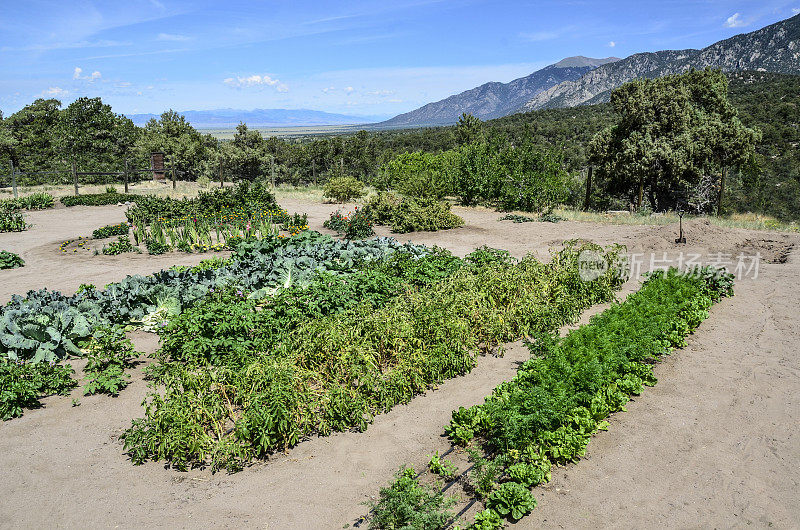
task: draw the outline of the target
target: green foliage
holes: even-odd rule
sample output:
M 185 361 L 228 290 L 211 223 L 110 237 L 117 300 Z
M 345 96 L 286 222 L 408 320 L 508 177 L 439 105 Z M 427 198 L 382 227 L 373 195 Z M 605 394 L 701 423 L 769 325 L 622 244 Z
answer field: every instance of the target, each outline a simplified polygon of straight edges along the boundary
M 487 508 L 475 514 L 474 522 L 469 528 L 473 530 L 497 530 L 503 527 L 503 521 L 499 514 L 490 508 Z
M 32 290 L 26 299 L 15 295 L 3 309 L 0 318 L 0 354 L 10 359 L 35 363 L 42 362 L 55 362 L 69 355 L 80 355 L 81 353 L 75 343 L 88 339 L 91 335 L 91 321 L 96 317 L 80 305 L 74 306 L 62 300 L 58 294 L 44 290 L 37 293 Z
M 487 507 L 498 513 L 499 515 L 508 517 L 512 521 L 517 521 L 527 514 L 535 508 L 536 502 L 532 494 L 528 488 L 516 482 L 504 482 L 487 497 Z
M 128 200 L 127 196 L 115 192 L 113 193 L 103 193 L 65 196 L 60 198 L 60 201 L 64 206 L 69 207 L 82 205 L 91 206 L 99 206 L 112 204 L 116 204 L 123 201 Z M 136 200 L 141 200 L 138 196 Z
M 124 235 L 127 236 L 129 232 L 129 225 L 125 222 L 119 224 L 113 225 L 108 225 L 104 227 L 94 230 L 92 234 L 92 238 L 97 239 L 103 239 L 108 238 L 114 236 L 120 236 Z
M 430 459 L 428 467 L 431 472 L 447 480 L 452 480 L 458 472 L 458 469 L 452 461 L 440 458 L 438 450 Z
M 344 252 L 327 258 L 332 274 L 320 276 L 310 261 L 308 265 L 315 276 L 295 275 L 294 267 L 308 260 L 302 256 L 277 276 L 282 288 L 252 292 L 224 289 L 171 319 L 162 332 L 161 361 L 150 370 L 154 387 L 147 400 L 145 417 L 136 421 L 123 437 L 134 462 L 160 458 L 179 468 L 208 465 L 236 470 L 255 457 L 286 448 L 313 434 L 327 435 L 334 431 L 365 428 L 374 416 L 426 390 L 431 384 L 471 370 L 477 354 L 516 337 L 549 330 L 575 318 L 584 306 L 609 297 L 620 281 L 611 273 L 593 282 L 580 282 L 577 257 L 579 249 L 567 248 L 546 265 L 529 258 L 521 262 L 491 263 L 485 266 L 462 266 L 460 260 L 438 251 L 421 257 L 411 252 L 392 253 L 389 261 L 360 262 L 355 270 L 343 271 Z M 564 285 L 558 299 L 551 298 L 549 285 Z M 384 244 L 379 240 L 338 244 L 373 246 Z M 237 252 L 248 252 L 249 243 L 244 242 Z M 319 256 L 319 249 L 311 247 L 309 255 Z
M 84 370 L 87 380 L 83 388 L 83 395 L 89 395 L 101 393 L 117 396 L 129 383 L 130 375 L 126 373 L 125 369 L 131 367 L 133 357 L 137 355 L 130 340 L 126 338 L 123 329 L 118 327 L 100 328 L 96 329 L 87 348 L 87 363 Z
M 54 207 L 54 197 L 47 193 L 41 192 L 37 192 L 32 194 L 16 198 L 6 199 L 0 200 L 0 211 L 31 210 L 42 210 Z
M 132 252 L 136 251 L 127 235 L 120 235 L 118 240 L 103 246 L 102 250 L 102 254 L 107 255 L 118 255 L 124 253 Z
M 0 358 L 0 419 L 7 420 L 23 415 L 24 409 L 36 408 L 41 406 L 39 399 L 45 396 L 55 394 L 65 395 L 78 384 L 71 376 L 74 372 L 70 365 L 61 366 L 44 363 L 31 364 L 22 362 L 17 362 L 4 358 Z
M 278 209 L 274 196 L 263 183 L 259 182 L 252 183 L 246 181 L 238 183 L 235 187 L 219 188 L 208 191 L 201 191 L 196 198 L 173 199 L 169 197 L 149 196 L 136 196 L 135 205 L 126 211 L 126 216 L 131 223 L 150 222 L 155 219 L 166 220 L 184 218 L 219 217 L 225 215 L 243 215 L 248 216 L 254 212 L 271 208 Z M 286 217 L 275 218 L 273 222 L 284 222 Z
M 404 233 L 418 231 L 435 231 L 463 226 L 464 220 L 450 211 L 450 204 L 446 202 L 428 198 L 406 198 L 402 200 L 392 215 L 391 227 L 393 232 Z
M 366 208 L 357 208 L 345 216 L 340 210 L 333 212 L 328 220 L 323 223 L 324 227 L 334 230 L 343 235 L 347 240 L 356 239 L 362 239 L 370 237 L 374 235 L 371 217 Z
M 402 200 L 402 197 L 392 192 L 381 191 L 376 194 L 371 196 L 364 207 L 369 213 L 370 217 L 375 224 L 382 225 L 387 225 L 391 224 L 391 220 L 394 212 Z
M 160 255 L 170 251 L 171 249 L 170 245 L 152 238 L 148 238 L 145 242 L 146 249 L 150 255 Z
M 332 178 L 326 182 L 323 188 L 323 196 L 330 198 L 335 202 L 342 203 L 349 202 L 360 198 L 364 195 L 363 184 L 358 180 L 350 175 Z
M 620 118 L 614 125 L 597 134 L 590 144 L 590 161 L 596 165 L 596 177 L 609 192 L 626 196 L 640 208 L 645 190 L 653 210 L 687 209 L 696 203 L 696 209 L 702 212 L 712 211 L 720 201 L 724 181 L 717 181 L 716 197 L 708 197 L 702 189 L 704 176 L 724 172 L 729 168 L 741 168 L 754 158 L 756 144 L 760 141 L 760 133 L 743 125 L 735 108 L 728 99 L 728 80 L 721 71 L 709 69 L 701 71 L 693 70 L 684 74 L 632 81 L 614 90 L 611 95 L 611 104 Z
M 23 259 L 18 255 L 14 253 L 4 250 L 0 250 L 0 270 L 5 269 L 10 269 L 19 267 L 23 267 L 25 263 Z
M 18 232 L 26 230 L 28 226 L 22 214 L 17 211 L 4 209 L 0 208 L 0 232 Z
M 430 486 L 422 485 L 417 481 L 413 468 L 401 468 L 395 475 L 395 480 L 386 487 L 381 489 L 379 501 L 373 504 L 373 512 L 370 518 L 370 528 L 381 529 L 437 530 L 443 528 L 453 515 L 450 509 L 456 502 L 453 497 L 445 497 L 442 493 Z

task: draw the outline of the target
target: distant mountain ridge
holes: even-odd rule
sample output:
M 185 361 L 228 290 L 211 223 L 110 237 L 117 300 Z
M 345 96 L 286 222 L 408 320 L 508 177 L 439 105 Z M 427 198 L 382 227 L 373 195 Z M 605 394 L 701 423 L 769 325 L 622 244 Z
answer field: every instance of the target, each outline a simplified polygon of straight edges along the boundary
M 591 70 L 577 80 L 567 80 L 535 95 L 517 111 L 528 111 L 546 108 L 569 107 L 606 101 L 613 89 L 636 78 L 652 78 L 684 72 L 692 68 L 718 67 L 725 71 L 737 71 L 750 70 L 799 75 L 800 71 L 800 14 L 749 33 L 740 34 L 713 44 L 703 49 L 670 50 L 635 54 L 621 60 Z
M 597 67 L 620 59 L 613 57 L 598 59 L 577 56 L 564 59 L 553 65 L 548 66 L 529 75 L 512 81 L 508 83 L 490 82 L 406 113 L 375 125 L 383 127 L 411 127 L 427 125 L 446 125 L 456 123 L 462 113 L 468 113 L 484 120 L 504 116 L 517 110 L 535 95 L 566 80 L 576 80 Z
M 227 109 L 217 109 L 213 110 L 195 111 L 191 110 L 180 112 L 195 128 L 229 128 L 237 126 L 241 121 L 251 127 L 311 126 L 332 125 L 351 125 L 371 123 L 384 119 L 386 116 L 355 116 L 305 109 L 259 109 L 249 110 Z M 138 126 L 144 125 L 152 118 L 158 119 L 160 115 L 150 114 L 131 114 L 127 116 Z

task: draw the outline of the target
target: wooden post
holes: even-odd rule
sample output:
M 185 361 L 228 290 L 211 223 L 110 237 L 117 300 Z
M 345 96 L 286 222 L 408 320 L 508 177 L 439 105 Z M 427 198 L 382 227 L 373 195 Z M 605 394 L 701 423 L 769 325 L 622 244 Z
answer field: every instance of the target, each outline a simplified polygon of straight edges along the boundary
M 173 160 L 171 160 L 172 178 L 172 185 L 174 191 L 176 188 L 176 165 Z
M 223 173 L 222 168 L 222 161 L 221 159 L 219 160 L 218 173 L 220 185 L 220 189 L 224 187 Z
M 637 211 L 640 211 L 642 206 L 643 200 L 643 191 L 644 185 L 643 180 L 640 180 L 638 194 L 637 207 Z
M 12 185 L 13 194 L 14 198 L 18 198 L 17 182 L 16 171 L 12 160 L 11 159 L 10 164 L 11 169 Z
M 128 159 L 125 160 L 124 181 L 124 193 L 128 194 L 129 190 L 129 163 Z
M 586 183 L 586 187 L 585 198 L 583 208 L 584 212 L 589 210 L 591 200 L 592 182 L 593 166 L 589 165 L 588 169 Z
M 316 160 L 312 159 L 312 171 L 313 185 L 315 186 L 317 185 L 317 181 L 315 167 L 315 161 Z
M 271 155 L 271 180 L 273 191 L 275 188 L 275 182 L 274 163 L 274 155 Z
M 74 191 L 76 196 L 79 195 L 79 187 L 78 182 L 77 167 L 76 162 L 74 159 L 72 162 L 72 171 L 74 187 Z

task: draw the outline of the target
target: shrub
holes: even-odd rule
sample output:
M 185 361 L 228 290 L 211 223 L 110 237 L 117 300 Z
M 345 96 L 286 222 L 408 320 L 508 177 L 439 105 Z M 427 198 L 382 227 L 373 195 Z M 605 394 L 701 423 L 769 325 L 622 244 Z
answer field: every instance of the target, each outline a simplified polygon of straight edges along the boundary
M 391 224 L 391 220 L 395 210 L 399 206 L 402 201 L 402 197 L 392 192 L 381 191 L 370 197 L 364 208 L 369 214 L 372 221 L 376 224 L 383 225 L 387 225 Z
M 323 188 L 323 196 L 330 198 L 335 202 L 340 203 L 350 202 L 350 201 L 361 198 L 364 194 L 363 185 L 359 180 L 351 176 L 334 177 L 326 182 Z
M 420 198 L 430 198 L 440 200 L 448 193 L 448 183 L 442 178 L 441 174 L 431 170 L 423 170 L 407 176 L 406 179 L 399 182 L 396 189 L 402 194 L 406 196 Z
M 0 269 L 8 269 L 20 267 L 24 267 L 24 260 L 18 255 L 14 253 L 3 250 L 0 250 Z
M 404 233 L 418 231 L 434 231 L 459 227 L 464 225 L 463 219 L 451 212 L 449 203 L 428 198 L 405 198 L 395 210 L 393 214 L 391 227 L 393 232 Z

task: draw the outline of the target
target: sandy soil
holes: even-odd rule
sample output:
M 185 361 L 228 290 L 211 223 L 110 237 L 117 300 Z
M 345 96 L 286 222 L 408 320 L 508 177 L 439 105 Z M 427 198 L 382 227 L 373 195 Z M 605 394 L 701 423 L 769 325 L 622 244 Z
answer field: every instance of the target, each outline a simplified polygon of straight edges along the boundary
M 660 382 L 611 419 L 611 430 L 594 437 L 585 460 L 556 470 L 549 486 L 534 490 L 540 506 L 517 526 L 583 528 L 602 526 L 637 528 L 656 524 L 670 527 L 799 526 L 800 441 L 796 430 L 800 416 L 800 362 L 796 354 L 800 330 L 795 308 L 800 292 L 797 235 L 724 229 L 697 221 L 687 226 L 687 248 L 677 250 L 675 226 L 640 226 L 566 222 L 556 224 L 499 222 L 496 211 L 455 209 L 468 222 L 464 228 L 446 232 L 401 236 L 419 243 L 437 244 L 461 256 L 484 244 L 507 249 L 519 257 L 530 251 L 541 257 L 566 239 L 581 238 L 604 244 L 623 243 L 634 252 L 667 252 L 673 259 L 679 252 L 708 254 L 762 251 L 759 278 L 739 281 L 736 296 L 717 305 L 687 346 L 656 367 Z M 116 436 L 139 415 L 146 387 L 137 369 L 132 385 L 115 400 L 101 395 L 81 399 L 75 408 L 70 397 L 47 398 L 44 408 L 26 412 L 24 417 L 0 424 L 0 527 L 211 527 L 342 528 L 367 511 L 361 503 L 370 499 L 400 465 L 410 463 L 421 469 L 432 452 L 450 447 L 441 432 L 454 408 L 481 402 L 496 384 L 511 377 L 527 352 L 516 343 L 501 357 L 484 357 L 472 374 L 454 379 L 377 419 L 365 433 L 344 433 L 304 441 L 294 449 L 233 475 L 197 470 L 181 474 L 155 462 L 134 468 L 124 455 Z M 86 281 L 100 285 L 134 272 L 147 273 L 175 263 L 194 263 L 204 256 L 177 254 L 158 257 L 63 256 L 57 249 L 62 241 L 123 219 L 123 209 L 111 206 L 30 213 L 34 229 L 20 234 L 0 234 L 0 247 L 20 253 L 29 263 L 24 269 L 0 272 L 0 299 L 42 286 L 71 291 Z M 336 205 L 309 204 L 288 197 L 280 203 L 290 211 L 308 212 L 311 229 L 318 229 Z M 140 332 L 133 338 L 140 349 L 151 352 L 158 346 L 152 335 Z M 624 287 L 624 294 L 637 288 L 635 280 Z

